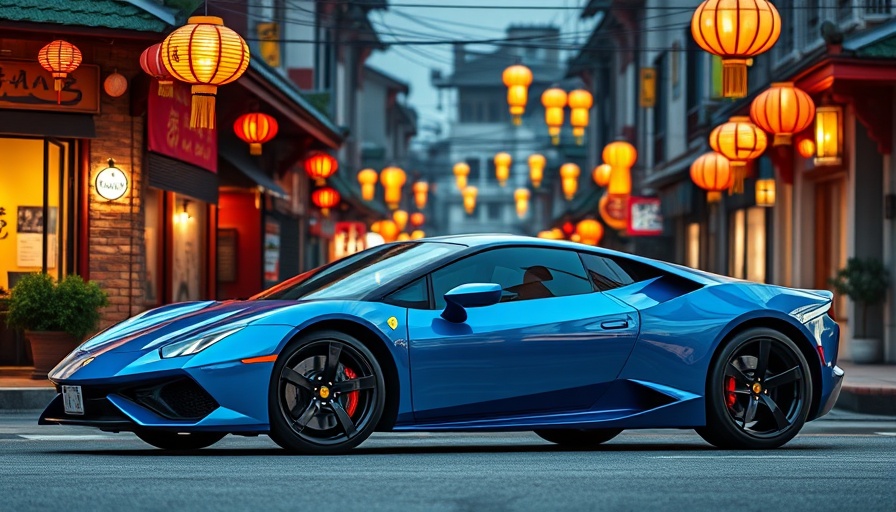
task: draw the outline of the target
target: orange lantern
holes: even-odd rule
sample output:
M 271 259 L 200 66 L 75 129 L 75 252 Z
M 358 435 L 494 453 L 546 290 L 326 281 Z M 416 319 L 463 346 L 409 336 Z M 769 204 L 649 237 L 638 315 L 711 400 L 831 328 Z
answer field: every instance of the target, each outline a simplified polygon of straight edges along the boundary
M 694 41 L 706 51 L 722 58 L 722 80 L 723 96 L 730 98 L 741 98 L 747 95 L 747 65 L 752 58 L 770 49 L 779 38 L 781 29 L 781 19 L 774 5 L 766 0 L 704 0 L 692 15 L 691 30 Z
M 410 223 L 414 228 L 418 228 L 425 223 L 425 218 L 424 213 L 416 212 L 410 215 Z
M 564 120 L 564 108 L 567 103 L 567 95 L 565 91 L 556 87 L 545 90 L 541 97 L 542 103 L 545 108 L 545 120 L 554 145 L 558 145 L 560 141 L 560 136 L 561 130 Z
M 425 237 L 425 232 L 422 230 L 417 229 L 412 232 L 411 231 L 410 238 L 412 240 L 416 240 L 421 239 Z
M 561 184 L 564 195 L 567 201 L 571 201 L 576 194 L 578 183 L 578 179 L 580 175 L 580 169 L 578 165 L 571 163 L 566 163 L 560 167 Z
M 321 209 L 321 213 L 325 216 L 328 216 L 330 209 L 338 205 L 341 199 L 340 194 L 334 189 L 330 187 L 322 187 L 315 190 L 312 194 L 312 202 Z
M 338 161 L 330 154 L 319 151 L 315 151 L 308 155 L 305 160 L 304 165 L 305 171 L 308 176 L 315 181 L 318 186 L 325 185 L 325 180 L 337 172 L 338 168 Z
M 528 157 L 528 162 L 530 169 L 530 181 L 535 188 L 539 188 L 543 178 L 544 169 L 546 165 L 546 158 L 540 154 L 533 154 Z
M 555 229 L 551 230 L 547 230 L 539 232 L 537 236 L 538 238 L 554 240 L 563 240 L 563 234 L 561 230 L 555 228 Z
M 392 242 L 396 241 L 400 231 L 398 227 L 394 221 L 390 220 L 384 220 L 380 222 L 378 234 L 383 237 L 384 242 Z
M 776 200 L 776 184 L 775 179 L 771 178 L 766 179 L 758 179 L 755 184 L 755 200 L 757 206 L 766 207 L 774 207 Z
M 593 170 L 592 174 L 593 182 L 600 187 L 606 187 L 609 183 L 611 175 L 612 168 L 610 165 L 605 163 L 598 166 Z
M 622 201 L 614 200 L 612 202 L 608 193 L 604 193 L 599 201 L 598 210 L 601 217 L 606 224 L 617 231 L 627 229 L 628 223 L 627 216 L 625 210 L 627 206 L 627 201 Z
M 363 200 L 370 201 L 374 199 L 375 195 L 375 186 L 378 180 L 378 175 L 376 171 L 368 168 L 360 171 L 357 176 L 358 181 L 361 186 Z
M 704 154 L 695 160 L 690 169 L 690 175 L 693 182 L 702 189 L 707 191 L 707 201 L 712 204 L 721 200 L 721 191 L 730 189 L 733 183 L 734 175 L 731 169 L 729 160 L 722 155 L 713 151 Z
M 578 145 L 583 145 L 585 130 L 589 123 L 589 110 L 593 104 L 593 97 L 589 91 L 581 89 L 571 91 L 568 95 L 568 104 L 571 110 L 570 117 L 570 122 L 573 128 L 573 134 Z
M 579 236 L 581 243 L 595 246 L 599 243 L 603 236 L 604 232 L 603 226 L 597 221 L 593 219 L 584 219 L 577 224 L 576 228 L 576 232 Z
M 456 183 L 458 189 L 463 190 L 467 185 L 467 178 L 470 172 L 470 166 L 465 162 L 459 162 L 454 165 L 453 170 L 453 174 L 455 175 Z
M 804 138 L 798 142 L 797 146 L 797 150 L 801 157 L 806 158 L 806 159 L 815 157 L 816 151 L 816 144 L 812 139 L 808 138 Z
M 399 209 L 393 212 L 393 219 L 398 227 L 399 231 L 403 231 L 405 228 L 409 219 L 409 215 L 407 211 Z
M 408 241 L 411 239 L 409 233 L 401 232 L 397 237 L 397 241 Z
M 177 79 L 192 85 L 192 104 L 190 128 L 215 128 L 215 95 L 219 86 L 235 81 L 244 73 L 248 66 L 250 58 L 250 50 L 245 41 L 234 31 L 224 26 L 222 18 L 213 16 L 193 16 L 188 19 L 187 25 L 180 27 L 167 36 L 162 43 L 161 52 L 164 67 Z
M 517 214 L 519 218 L 524 218 L 528 210 L 529 205 L 530 193 L 528 189 L 524 188 L 520 188 L 515 190 L 514 195 L 514 199 L 516 204 L 516 208 Z
M 510 167 L 512 163 L 512 158 L 510 154 L 502 152 L 495 155 L 494 160 L 496 171 L 496 177 L 501 187 L 504 187 L 509 177 L 510 171 Z
M 262 144 L 268 142 L 274 138 L 278 131 L 278 124 L 275 118 L 267 114 L 255 112 L 242 115 L 234 122 L 234 131 L 239 138 L 250 145 L 250 155 L 262 155 Z
M 753 122 L 765 131 L 774 134 L 773 146 L 790 145 L 794 134 L 801 132 L 811 125 L 815 117 L 815 106 L 811 97 L 800 89 L 796 88 L 792 82 L 772 83 L 770 88 L 756 97 L 751 105 L 750 116 Z
M 161 53 L 161 43 L 156 43 L 143 51 L 139 61 L 143 71 L 158 81 L 158 96 L 163 97 L 173 97 L 173 78 L 162 62 Z
M 375 221 L 375 222 L 371 224 L 370 229 L 371 232 L 379 234 L 380 233 L 380 229 L 382 225 L 382 221 Z
M 63 88 L 63 82 L 65 78 L 79 67 L 82 61 L 82 55 L 79 49 L 75 45 L 63 40 L 55 40 L 41 48 L 38 54 L 38 60 L 41 66 L 46 70 L 51 73 L 54 79 L 54 90 L 57 91 L 57 104 L 61 104 L 61 92 Z
M 726 157 L 729 161 L 734 174 L 734 180 L 731 191 L 735 193 L 743 193 L 743 183 L 746 176 L 746 168 L 749 161 L 759 157 L 765 151 L 767 144 L 767 135 L 750 121 L 749 117 L 731 117 L 728 122 L 717 127 L 710 133 L 709 140 L 710 146 L 717 152 Z
M 395 210 L 399 207 L 401 200 L 401 190 L 406 181 L 406 172 L 399 167 L 391 166 L 384 169 L 380 174 L 380 181 L 385 190 L 385 201 L 390 209 Z
M 609 165 L 613 168 L 624 168 L 629 169 L 634 166 L 637 161 L 637 151 L 632 144 L 624 140 L 617 140 L 606 145 L 602 153 L 602 157 L 605 163 Z
M 424 209 L 427 203 L 428 198 L 429 186 L 427 182 L 419 181 L 414 184 L 412 188 L 415 200 L 416 205 L 418 209 Z
M 509 67 L 504 70 L 502 77 L 504 84 L 508 87 L 507 100 L 509 107 L 510 114 L 515 125 L 522 125 L 521 117 L 525 110 L 528 98 L 528 88 L 532 81 L 533 77 L 531 70 L 525 66 L 517 64 Z
M 471 215 L 474 213 L 476 205 L 476 201 L 478 193 L 478 188 L 471 186 L 467 186 L 462 190 L 463 201 L 464 207 L 467 214 Z

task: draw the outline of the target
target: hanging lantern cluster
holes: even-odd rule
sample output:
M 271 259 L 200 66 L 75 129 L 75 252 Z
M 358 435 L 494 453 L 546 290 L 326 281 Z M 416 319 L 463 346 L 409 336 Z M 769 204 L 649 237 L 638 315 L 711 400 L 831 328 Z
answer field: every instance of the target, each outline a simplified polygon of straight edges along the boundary
M 224 26 L 222 18 L 213 16 L 195 16 L 188 19 L 187 24 L 175 30 L 162 41 L 160 51 L 163 64 L 173 77 L 192 86 L 191 128 L 215 128 L 215 98 L 217 87 L 236 81 L 248 67 L 250 56 L 249 46 L 234 30 Z
M 531 70 L 525 66 L 517 64 L 509 67 L 503 71 L 502 78 L 505 85 L 508 89 L 507 96 L 507 100 L 514 125 L 522 125 L 522 119 L 528 99 L 528 87 L 532 83 L 533 77 Z
M 250 155 L 258 156 L 262 154 L 262 144 L 269 142 L 278 134 L 278 124 L 276 120 L 273 116 L 264 113 L 256 112 L 244 114 L 237 119 L 234 124 L 234 130 L 236 134 L 240 139 L 249 144 L 250 150 Z
M 543 180 L 546 163 L 546 158 L 540 154 L 533 154 L 529 156 L 528 161 L 530 173 L 530 180 L 534 188 L 539 188 Z
M 578 179 L 580 175 L 580 170 L 579 166 L 573 163 L 567 163 L 562 165 L 560 169 L 561 187 L 566 200 L 571 201 L 574 197 L 578 187 Z
M 509 153 L 501 152 L 495 155 L 494 159 L 496 178 L 501 187 L 505 186 L 510 174 L 510 168 L 512 164 L 512 157 Z
M 530 192 L 527 188 L 517 188 L 514 193 L 514 199 L 516 207 L 516 211 L 519 218 L 521 219 L 525 217 L 528 211 L 529 206 Z
M 38 54 L 38 61 L 43 68 L 51 73 L 54 80 L 54 89 L 57 93 L 57 104 L 61 104 L 61 92 L 63 88 L 64 82 L 68 75 L 76 70 L 80 65 L 82 61 L 82 53 L 75 45 L 63 40 L 55 40 L 42 47 Z
M 729 190 L 733 185 L 734 175 L 729 160 L 715 151 L 706 153 L 695 160 L 690 169 L 690 175 L 693 182 L 700 188 L 707 191 L 707 201 L 710 203 L 715 203 L 720 201 L 722 197 L 721 191 Z
M 737 116 L 730 118 L 728 122 L 716 127 L 709 136 L 709 143 L 713 150 L 724 156 L 729 160 L 734 175 L 734 179 L 731 190 L 734 193 L 742 193 L 747 170 L 748 163 L 757 158 L 764 152 L 767 146 L 767 138 L 766 133 L 752 123 L 749 117 Z
M 584 133 L 589 123 L 590 109 L 593 105 L 593 96 L 589 91 L 582 89 L 577 89 L 568 93 L 559 87 L 553 87 L 546 90 L 542 95 L 542 103 L 545 109 L 545 122 L 552 140 L 552 144 L 556 145 L 560 144 L 560 136 L 565 117 L 564 108 L 568 105 L 570 109 L 570 122 L 578 145 L 584 144 Z
M 173 90 L 174 78 L 164 65 L 161 55 L 161 43 L 156 43 L 145 49 L 142 53 L 139 60 L 140 65 L 144 72 L 150 76 L 158 82 L 158 90 L 157 95 L 161 97 L 173 97 Z
M 747 95 L 747 67 L 754 57 L 767 51 L 777 42 L 781 31 L 781 19 L 775 6 L 767 0 L 705 0 L 696 8 L 691 21 L 691 33 L 696 43 L 706 51 L 722 58 L 722 95 L 727 98 L 741 98 Z

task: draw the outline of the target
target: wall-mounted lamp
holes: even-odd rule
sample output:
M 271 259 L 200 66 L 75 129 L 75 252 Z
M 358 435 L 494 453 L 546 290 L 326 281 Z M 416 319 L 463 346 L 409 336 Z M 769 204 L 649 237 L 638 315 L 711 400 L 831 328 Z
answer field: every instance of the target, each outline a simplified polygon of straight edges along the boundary
M 176 213 L 175 217 L 175 221 L 185 225 L 188 222 L 193 218 L 189 213 L 188 208 L 189 200 L 184 200 L 183 202 L 182 211 Z
M 817 106 L 815 124 L 815 142 L 816 148 L 815 165 L 840 165 L 842 161 L 843 113 L 842 107 L 834 105 Z
M 775 179 L 771 178 L 772 179 L 759 179 L 756 181 L 755 190 L 756 206 L 773 207 L 776 202 L 776 186 Z
M 110 201 L 116 200 L 120 198 L 126 193 L 128 186 L 128 181 L 127 177 L 123 171 L 115 166 L 114 160 L 110 158 L 108 161 L 108 166 L 97 173 L 94 184 L 96 192 L 103 198 Z

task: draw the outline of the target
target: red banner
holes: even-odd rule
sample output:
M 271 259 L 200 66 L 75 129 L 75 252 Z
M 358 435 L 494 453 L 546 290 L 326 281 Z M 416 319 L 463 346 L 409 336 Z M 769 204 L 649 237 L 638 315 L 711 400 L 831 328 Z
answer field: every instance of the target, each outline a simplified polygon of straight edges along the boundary
M 196 166 L 217 173 L 217 129 L 190 129 L 191 101 L 190 86 L 175 81 L 173 98 L 158 96 L 158 83 L 153 79 L 149 90 L 148 107 L 148 149 L 152 151 Z

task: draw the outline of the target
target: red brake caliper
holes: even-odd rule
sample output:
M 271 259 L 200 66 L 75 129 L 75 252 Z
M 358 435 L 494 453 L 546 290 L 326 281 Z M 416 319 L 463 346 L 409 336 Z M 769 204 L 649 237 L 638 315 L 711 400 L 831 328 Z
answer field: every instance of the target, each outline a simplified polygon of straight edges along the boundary
M 359 400 L 359 391 L 351 391 L 347 396 L 347 401 L 345 407 L 346 412 L 349 416 L 353 415 L 357 408 Z M 344 371 L 346 378 L 350 380 L 356 378 L 357 376 L 356 372 L 352 369 L 348 367 L 344 367 Z
M 726 392 L 727 390 L 726 398 L 727 406 L 730 408 L 734 406 L 736 402 L 736 393 L 735 395 L 736 383 L 735 378 L 729 376 L 726 382 Z

